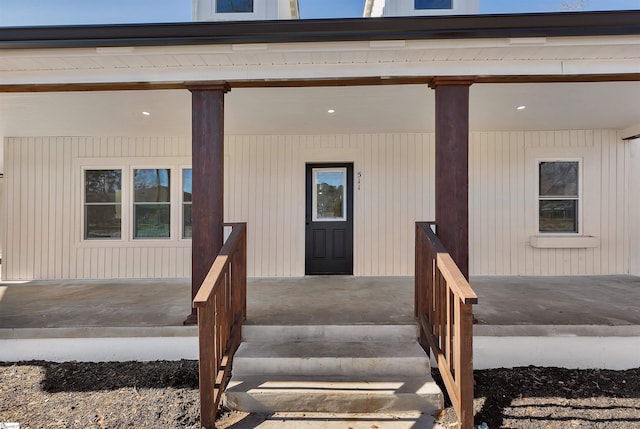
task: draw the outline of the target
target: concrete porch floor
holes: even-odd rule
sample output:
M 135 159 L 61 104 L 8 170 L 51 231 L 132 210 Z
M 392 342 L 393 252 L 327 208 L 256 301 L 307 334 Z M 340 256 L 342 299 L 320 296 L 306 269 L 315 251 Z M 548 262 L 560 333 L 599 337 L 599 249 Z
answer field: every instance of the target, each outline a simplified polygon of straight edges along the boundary
M 0 282 L 0 329 L 85 328 L 117 328 L 180 327 L 190 310 L 190 284 L 187 279 L 172 280 L 109 280 L 37 281 L 21 283 Z M 479 304 L 473 308 L 480 326 L 569 326 L 573 325 L 608 326 L 640 326 L 640 276 L 589 276 L 585 277 L 473 277 L 470 282 L 479 297 Z M 295 325 L 398 324 L 413 323 L 413 277 L 372 277 L 316 276 L 312 277 L 249 279 L 247 298 L 248 324 L 271 325 Z
M 190 310 L 190 282 L 184 278 L 175 280 L 39 281 L 18 284 L 0 283 L 0 361 L 31 360 L 77 360 L 96 361 L 117 360 L 198 359 L 197 327 L 181 325 Z M 474 277 L 471 282 L 479 297 L 479 304 L 473 308 L 478 323 L 474 328 L 474 367 L 478 369 L 527 365 L 620 369 L 640 367 L 640 276 L 594 276 L 590 277 Z M 400 325 L 413 323 L 413 277 L 374 277 L 320 276 L 316 277 L 273 279 L 250 279 L 248 283 L 247 325 Z

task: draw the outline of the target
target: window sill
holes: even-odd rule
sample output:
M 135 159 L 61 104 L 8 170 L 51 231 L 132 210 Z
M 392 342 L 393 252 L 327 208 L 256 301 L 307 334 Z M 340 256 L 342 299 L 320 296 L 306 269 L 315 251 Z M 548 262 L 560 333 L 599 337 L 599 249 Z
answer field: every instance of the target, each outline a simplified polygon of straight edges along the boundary
M 82 248 L 172 248 L 191 247 L 192 244 L 191 239 L 154 239 L 118 240 L 113 239 L 111 240 L 83 240 L 77 243 L 77 247 Z
M 530 245 L 535 248 L 560 249 L 594 248 L 599 247 L 600 241 L 598 237 L 590 236 L 537 236 L 530 236 Z

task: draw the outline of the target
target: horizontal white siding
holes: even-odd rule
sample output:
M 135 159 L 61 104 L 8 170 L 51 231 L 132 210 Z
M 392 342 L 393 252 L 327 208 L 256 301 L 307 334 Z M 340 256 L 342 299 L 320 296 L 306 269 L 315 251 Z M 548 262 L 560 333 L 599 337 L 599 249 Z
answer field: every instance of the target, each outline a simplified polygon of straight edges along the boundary
M 617 274 L 629 272 L 629 222 L 627 197 L 630 148 L 614 130 L 588 130 L 584 131 L 472 133 L 470 141 L 470 272 L 477 275 L 524 275 Z M 225 156 L 225 220 L 248 222 L 248 276 L 304 276 L 305 184 L 305 162 L 353 162 L 355 174 L 354 209 L 354 274 L 366 276 L 412 275 L 414 266 L 413 239 L 414 221 L 434 219 L 434 138 L 432 134 L 378 134 L 307 136 L 227 136 Z M 46 137 L 6 139 L 5 147 L 5 189 L 0 220 L 4 239 L 3 278 L 12 280 L 29 279 L 190 277 L 191 251 L 186 245 L 135 244 L 102 246 L 81 242 L 81 175 L 77 159 L 119 159 L 130 164 L 149 157 L 170 160 L 191 155 L 189 138 Z M 531 185 L 530 166 L 540 154 L 550 157 L 568 154 L 584 158 L 585 180 L 591 187 L 583 189 L 587 232 L 600 238 L 600 246 L 592 249 L 535 249 L 530 246 L 531 218 L 536 209 L 536 189 Z

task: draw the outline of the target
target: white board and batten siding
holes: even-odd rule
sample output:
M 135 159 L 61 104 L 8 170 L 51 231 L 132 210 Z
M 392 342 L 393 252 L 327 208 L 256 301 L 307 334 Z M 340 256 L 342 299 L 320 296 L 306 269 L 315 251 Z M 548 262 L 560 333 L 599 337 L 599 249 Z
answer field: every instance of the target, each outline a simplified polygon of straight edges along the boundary
M 83 208 L 82 203 L 82 173 L 80 159 L 90 160 L 113 159 L 115 168 L 118 159 L 126 159 L 131 162 L 153 156 L 167 158 L 190 155 L 190 143 L 184 138 L 71 137 L 31 137 L 27 138 L 9 138 L 5 140 L 6 169 L 5 174 L 6 191 L 3 206 L 6 215 L 2 216 L 5 241 L 5 259 L 3 266 L 3 278 L 10 280 L 49 279 L 79 279 L 189 277 L 190 273 L 191 256 L 189 243 L 171 247 L 148 242 L 143 244 L 134 242 L 120 246 L 112 242 L 82 241 Z
M 562 131 L 471 133 L 470 142 L 470 273 L 481 275 L 525 275 L 542 276 L 627 274 L 629 270 L 629 230 L 628 201 L 629 145 L 622 140 L 619 132 L 614 130 L 574 130 Z M 537 233 L 537 165 L 540 160 L 558 160 L 579 158 L 581 166 L 580 234 L 595 237 L 599 243 L 595 248 L 533 248 L 529 239 Z
M 588 130 L 584 131 L 472 133 L 470 140 L 470 266 L 472 275 L 520 275 L 621 274 L 629 271 L 628 177 L 630 150 L 615 130 Z M 305 164 L 321 162 L 354 162 L 354 274 L 361 276 L 391 276 L 412 275 L 414 267 L 414 221 L 434 219 L 434 135 L 427 133 L 369 134 L 301 136 L 227 136 L 225 140 L 225 220 L 248 223 L 248 275 L 253 277 L 304 276 L 305 184 Z M 190 139 L 174 137 L 43 137 L 39 138 L 8 138 L 5 142 L 5 190 L 0 219 L 4 239 L 3 278 L 10 280 L 47 279 L 190 277 L 191 260 L 189 239 L 160 243 L 131 241 L 119 243 L 82 242 L 82 166 L 88 163 L 147 165 L 150 159 L 159 164 L 184 167 L 182 160 L 190 157 Z M 586 249 L 536 249 L 529 242 L 537 198 L 531 186 L 531 167 L 541 152 L 547 157 L 564 156 L 581 157 L 589 185 L 597 177 L 595 189 L 583 189 L 585 225 L 601 241 L 598 247 Z
M 634 140 L 629 142 L 630 150 L 629 179 L 629 194 L 630 249 L 630 262 L 629 273 L 632 275 L 640 276 L 640 137 Z
M 395 134 L 387 135 L 295 136 L 227 136 L 225 148 L 225 220 L 248 223 L 248 276 L 304 276 L 305 181 L 305 163 L 338 161 L 353 162 L 356 174 L 355 205 L 355 246 L 354 271 L 356 275 L 409 275 L 413 269 L 413 225 L 415 221 L 433 218 L 433 134 Z M 135 278 L 190 277 L 191 265 L 190 240 L 177 240 L 172 243 L 130 241 L 121 245 L 113 242 L 82 241 L 82 167 L 100 165 L 110 169 L 124 164 L 134 166 L 147 165 L 150 158 L 162 166 L 175 164 L 174 158 L 190 157 L 190 144 L 187 138 L 66 137 L 6 138 L 8 162 L 6 212 L 2 228 L 8 232 L 6 242 L 7 256 L 3 278 L 14 280 L 42 279 Z

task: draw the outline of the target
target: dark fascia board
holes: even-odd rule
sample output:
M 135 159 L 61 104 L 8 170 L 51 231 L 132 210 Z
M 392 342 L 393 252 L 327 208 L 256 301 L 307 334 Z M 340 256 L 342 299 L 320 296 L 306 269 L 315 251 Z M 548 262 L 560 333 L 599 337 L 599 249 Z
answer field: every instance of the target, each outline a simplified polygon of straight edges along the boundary
M 199 44 L 233 44 L 396 40 L 494 38 L 635 35 L 640 34 L 640 11 L 614 11 L 610 12 L 574 12 L 552 13 L 419 17 L 367 18 L 308 20 L 274 21 L 212 22 L 150 24 L 30 27 L 0 27 L 0 49 L 72 48 L 93 47 L 194 45 Z

